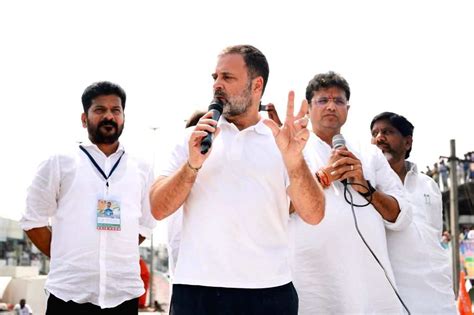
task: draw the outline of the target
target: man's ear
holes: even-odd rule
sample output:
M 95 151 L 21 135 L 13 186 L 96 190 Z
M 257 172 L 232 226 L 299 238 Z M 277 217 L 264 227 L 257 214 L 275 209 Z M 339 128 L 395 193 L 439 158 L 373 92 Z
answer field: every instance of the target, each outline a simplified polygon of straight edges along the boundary
M 413 139 L 412 136 L 406 136 L 405 139 L 405 148 L 407 151 L 412 148 Z
M 82 113 L 81 118 L 83 128 L 86 128 L 87 126 L 87 117 L 86 113 Z
M 253 90 L 257 92 L 257 91 L 261 91 L 259 92 L 263 93 L 263 88 L 264 82 L 263 77 L 259 76 L 254 79 L 254 85 Z

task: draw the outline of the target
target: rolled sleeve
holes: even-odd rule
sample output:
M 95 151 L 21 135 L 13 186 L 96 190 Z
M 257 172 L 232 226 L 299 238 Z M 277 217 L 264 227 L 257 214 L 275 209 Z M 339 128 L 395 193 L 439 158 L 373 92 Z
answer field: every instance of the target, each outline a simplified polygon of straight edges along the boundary
M 58 157 L 54 156 L 41 163 L 36 174 L 27 190 L 26 203 L 26 208 L 20 221 L 20 225 L 23 230 L 27 231 L 35 228 L 47 226 L 49 225 L 49 219 L 56 211 L 59 192 L 60 172 Z
M 394 223 L 384 220 L 385 227 L 390 230 L 395 230 L 397 231 L 405 229 L 412 221 L 412 209 L 410 204 L 407 200 L 405 196 L 403 184 L 397 174 L 393 170 L 381 152 L 382 151 L 376 150 L 376 157 L 374 162 L 376 165 L 376 189 L 394 198 L 398 203 L 400 211 Z
M 412 215 L 412 211 L 411 204 L 402 196 L 396 196 L 390 195 L 396 199 L 400 208 L 400 212 L 397 217 L 395 222 L 391 222 L 384 220 L 385 227 L 390 230 L 398 231 L 403 230 L 409 226 L 413 220 Z
M 169 157 L 163 168 L 160 168 L 159 175 L 167 177 L 173 175 L 187 160 L 189 155 L 188 146 L 188 142 L 191 135 L 195 127 L 190 127 L 185 130 L 185 134 L 182 138 L 182 141 L 175 145 L 169 154 Z

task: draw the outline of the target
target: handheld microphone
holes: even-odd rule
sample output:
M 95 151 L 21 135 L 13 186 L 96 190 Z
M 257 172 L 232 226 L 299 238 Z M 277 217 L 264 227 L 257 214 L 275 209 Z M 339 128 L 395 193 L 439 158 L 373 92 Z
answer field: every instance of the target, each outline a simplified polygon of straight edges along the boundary
M 337 134 L 333 136 L 332 141 L 332 147 L 335 149 L 337 149 L 343 146 L 345 146 L 346 143 L 344 138 L 342 134 Z
M 337 134 L 333 136 L 332 141 L 332 147 L 335 149 L 337 149 L 346 145 L 346 142 L 342 134 Z M 347 184 L 347 179 L 346 179 L 341 180 L 345 187 Z
M 212 116 L 211 119 L 218 121 L 222 113 L 223 109 L 223 104 L 221 100 L 216 98 L 211 102 L 211 103 L 208 108 L 208 110 L 212 112 Z M 212 133 L 208 132 L 206 136 L 202 139 L 201 144 L 201 154 L 205 154 L 208 152 L 212 145 L 212 137 L 213 139 Z

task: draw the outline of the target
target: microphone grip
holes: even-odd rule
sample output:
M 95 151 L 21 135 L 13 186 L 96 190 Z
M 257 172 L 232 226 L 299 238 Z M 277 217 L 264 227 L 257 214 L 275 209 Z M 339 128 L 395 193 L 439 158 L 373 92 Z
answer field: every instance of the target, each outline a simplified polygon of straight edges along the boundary
M 209 132 L 208 132 L 206 136 L 203 139 L 201 143 L 201 154 L 205 154 L 208 152 L 212 145 L 213 134 Z M 212 115 L 211 119 L 218 121 L 220 117 L 221 113 L 218 111 L 213 109 L 212 111 Z

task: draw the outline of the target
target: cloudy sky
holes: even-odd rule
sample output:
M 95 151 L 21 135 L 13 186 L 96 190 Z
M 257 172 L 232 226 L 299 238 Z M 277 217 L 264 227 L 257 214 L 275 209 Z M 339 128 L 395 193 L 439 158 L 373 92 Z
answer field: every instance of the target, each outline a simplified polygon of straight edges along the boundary
M 471 99 L 474 65 L 472 1 L 316 1 L 258 1 L 254 0 L 220 1 L 28 1 L 17 0 L 0 2 L 0 91 L 1 99 L 0 133 L 2 144 L 0 171 L 3 180 L 0 184 L 1 199 L 0 216 L 18 219 L 24 207 L 25 191 L 39 162 L 65 145 L 82 139 L 87 135 L 80 122 L 81 106 L 80 97 L 85 87 L 94 81 L 109 80 L 119 83 L 127 91 L 126 126 L 122 139 L 128 148 L 152 161 L 155 155 L 157 168 L 162 162 L 164 153 L 183 128 L 185 119 L 196 109 L 206 109 L 212 94 L 212 74 L 218 52 L 228 45 L 249 43 L 262 50 L 270 63 L 270 76 L 263 102 L 273 102 L 283 114 L 289 89 L 295 90 L 297 99 L 303 99 L 306 85 L 314 74 L 331 70 L 341 73 L 351 85 L 352 93 L 348 123 L 343 129 L 343 134 L 369 142 L 369 123 L 374 115 L 387 110 L 403 114 L 415 125 L 414 147 L 411 159 L 423 168 L 436 162 L 440 155 L 449 155 L 449 139 L 456 139 L 458 155 L 474 150 L 472 131 L 474 112 Z

